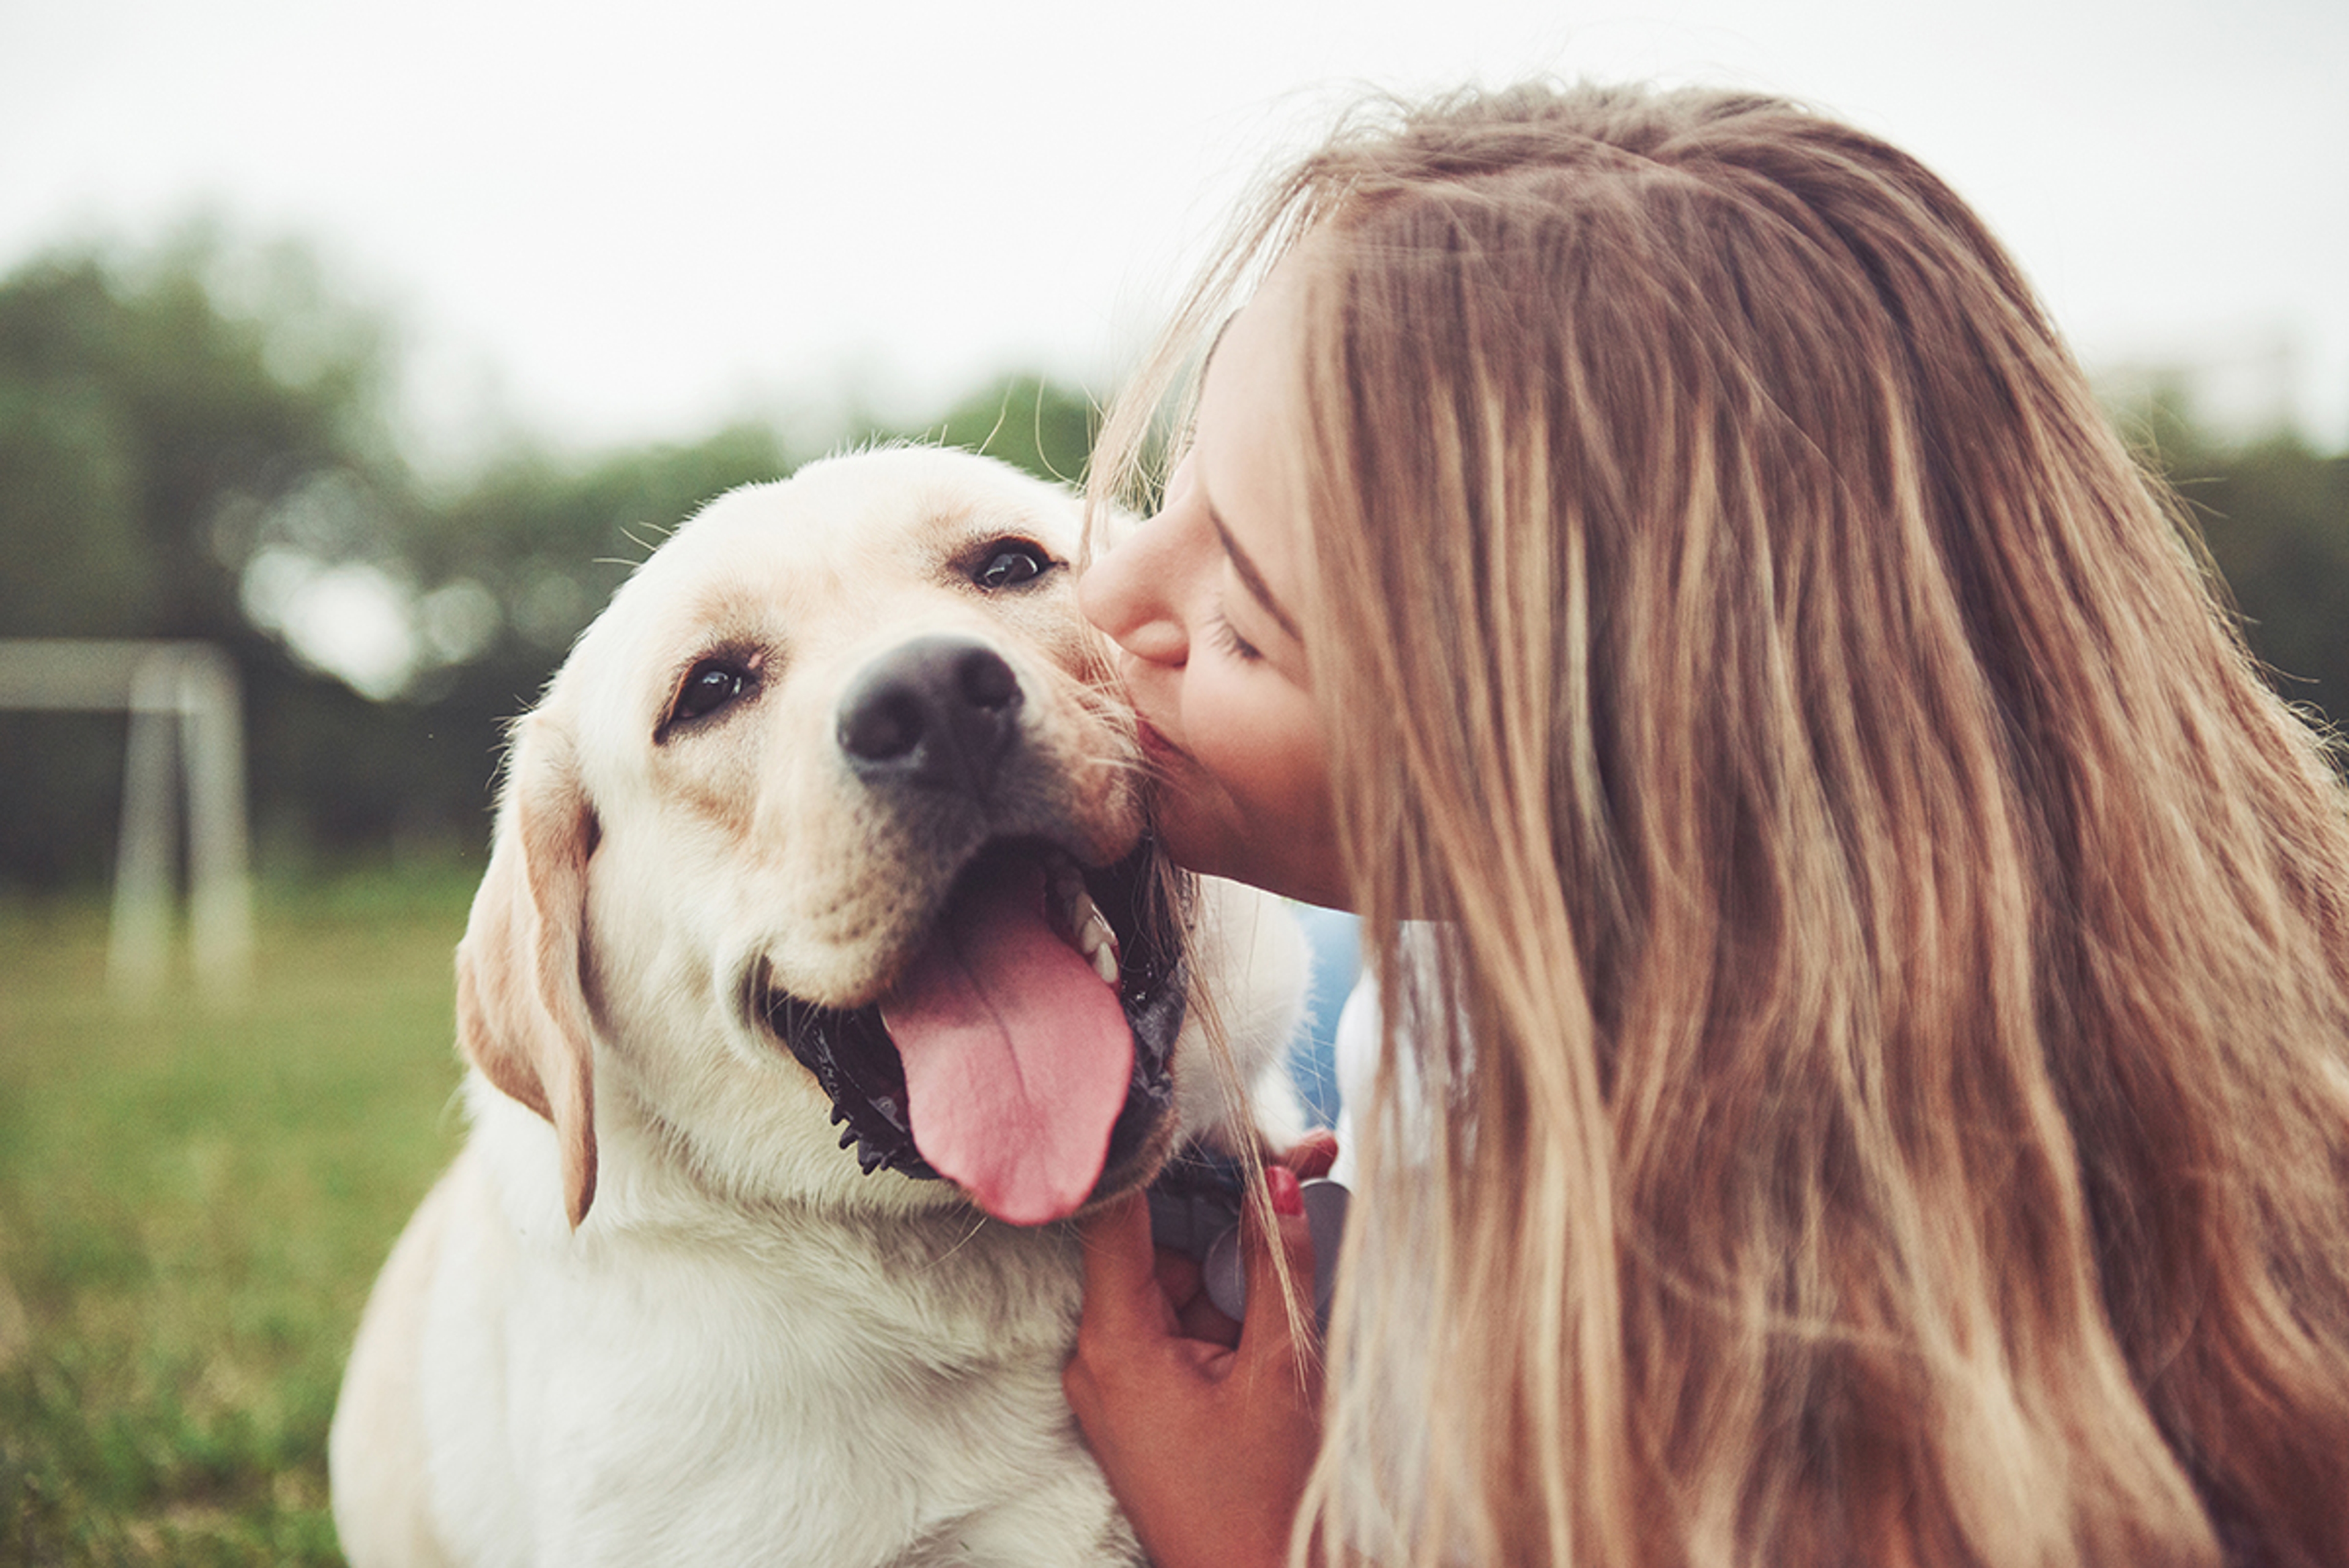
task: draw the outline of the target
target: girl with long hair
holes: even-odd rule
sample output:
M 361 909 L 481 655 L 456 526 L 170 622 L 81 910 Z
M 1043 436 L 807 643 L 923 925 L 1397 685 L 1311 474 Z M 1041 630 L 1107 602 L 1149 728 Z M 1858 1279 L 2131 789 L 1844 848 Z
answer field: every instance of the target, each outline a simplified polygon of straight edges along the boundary
M 1197 1317 L 1161 1285 L 1138 1202 L 1089 1226 L 1086 1317 L 1067 1387 L 1096 1453 L 1162 1568 L 1285 1561 L 1642 1565 L 2349 1564 L 2349 800 L 2318 730 L 2265 687 L 2178 511 L 2135 465 L 2013 263 L 1946 185 L 1883 141 L 1782 101 L 1723 92 L 1532 88 L 1361 117 L 1268 188 L 1104 431 L 1094 500 L 1143 493 L 1150 422 L 1186 364 L 1206 363 L 1162 508 L 1090 566 L 1084 602 L 1120 649 L 1178 861 L 1361 913 L 1376 1058 L 1345 1267 L 1326 1347 L 1257 1290 L 1236 1349 L 1191 1337 Z M 1309 1266 L 1290 1172 L 1268 1172 L 1283 1261 Z

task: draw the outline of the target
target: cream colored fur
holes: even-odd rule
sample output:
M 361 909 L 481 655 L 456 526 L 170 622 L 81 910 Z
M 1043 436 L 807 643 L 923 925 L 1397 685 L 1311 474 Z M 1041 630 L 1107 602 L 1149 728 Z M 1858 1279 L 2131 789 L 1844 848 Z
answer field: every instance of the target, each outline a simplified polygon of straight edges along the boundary
M 834 459 L 719 500 L 667 542 L 626 582 L 516 732 L 491 864 L 460 952 L 460 1024 L 471 1137 L 396 1248 L 364 1318 L 331 1435 L 335 1518 L 353 1568 L 400 1565 L 1081 1564 L 1140 1560 L 1075 1429 L 1059 1384 L 1078 1308 L 1079 1263 L 1068 1224 L 1021 1230 L 983 1217 L 949 1183 L 859 1172 L 811 1075 L 761 1026 L 745 992 L 756 975 L 823 1006 L 862 1006 L 890 983 L 957 867 L 856 784 L 833 742 L 840 692 L 876 654 L 914 635 L 959 631 L 988 640 L 1019 676 L 1021 774 L 1004 794 L 1000 832 L 1051 836 L 1095 862 L 1120 856 L 1143 827 L 1131 725 L 1075 678 L 1092 651 L 1066 569 L 1020 594 L 982 594 L 968 580 L 969 553 L 1002 537 L 1033 540 L 1065 562 L 1076 547 L 1077 511 L 1064 493 L 969 454 L 898 448 Z M 1193 961 L 1246 1075 L 1267 1069 L 1294 1020 L 1303 949 L 1287 916 L 1252 892 L 1207 888 Z M 1296 1111 L 1271 1072 L 1237 1129 L 1194 1023 L 1174 1059 L 1182 1135 L 1287 1138 Z M 757 698 L 708 727 L 656 740 L 687 670 L 719 648 L 764 659 Z

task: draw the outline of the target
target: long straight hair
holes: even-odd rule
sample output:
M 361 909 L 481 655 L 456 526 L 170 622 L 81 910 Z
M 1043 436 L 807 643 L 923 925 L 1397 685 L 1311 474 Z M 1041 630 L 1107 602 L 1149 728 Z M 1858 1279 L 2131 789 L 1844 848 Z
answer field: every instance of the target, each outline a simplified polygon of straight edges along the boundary
M 1280 256 L 1308 280 L 1294 386 L 1313 546 L 1305 638 L 1330 750 L 1343 857 L 1388 1021 L 1349 1270 L 1336 1311 L 1325 1448 L 1299 1533 L 1402 1560 L 1527 1564 L 2349 1563 L 2349 802 L 2314 730 L 2265 688 L 2177 514 L 2130 461 L 2013 264 L 1940 181 L 1880 140 L 1783 102 L 1744 95 L 1540 87 L 1364 113 L 1265 190 L 1109 422 L 1092 481 L 1097 499 L 1132 490 L 1153 414 L 1230 300 Z

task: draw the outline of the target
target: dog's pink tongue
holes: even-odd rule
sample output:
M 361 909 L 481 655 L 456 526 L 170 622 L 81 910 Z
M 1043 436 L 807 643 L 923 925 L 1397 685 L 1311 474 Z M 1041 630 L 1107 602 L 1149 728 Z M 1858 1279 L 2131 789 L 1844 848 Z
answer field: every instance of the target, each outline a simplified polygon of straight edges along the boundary
M 1125 1099 L 1132 1070 L 1133 1042 L 1116 992 L 1046 924 L 1042 867 L 1021 865 L 995 884 L 958 900 L 927 949 L 880 1010 L 903 1060 L 912 1134 L 924 1158 L 995 1217 L 1018 1224 L 1041 1224 L 1080 1208 L 1100 1176 L 1111 1131 Z

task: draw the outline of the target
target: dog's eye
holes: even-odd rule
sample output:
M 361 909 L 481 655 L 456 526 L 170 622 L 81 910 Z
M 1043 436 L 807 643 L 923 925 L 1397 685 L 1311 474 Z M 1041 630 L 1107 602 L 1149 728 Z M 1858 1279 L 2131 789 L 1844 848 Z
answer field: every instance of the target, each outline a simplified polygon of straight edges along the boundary
M 1006 541 L 989 548 L 971 577 L 978 587 L 992 590 L 1014 587 L 1032 580 L 1050 569 L 1051 562 L 1040 547 L 1024 542 Z
M 751 686 L 754 677 L 739 664 L 715 658 L 698 662 L 686 676 L 667 720 L 670 724 L 706 717 L 740 696 Z

